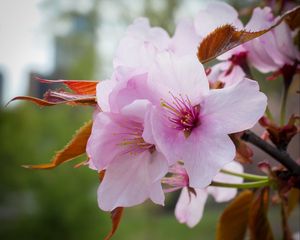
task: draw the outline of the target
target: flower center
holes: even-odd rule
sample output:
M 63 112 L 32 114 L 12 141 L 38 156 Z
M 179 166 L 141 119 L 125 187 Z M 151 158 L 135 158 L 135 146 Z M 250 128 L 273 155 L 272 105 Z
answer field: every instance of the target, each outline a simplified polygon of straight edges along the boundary
M 200 125 L 200 121 L 199 117 L 200 111 L 200 104 L 193 106 L 187 96 L 185 99 L 180 94 L 178 98 L 176 97 L 172 95 L 173 99 L 172 103 L 169 103 L 163 100 L 161 100 L 161 106 L 165 108 L 166 110 L 168 120 L 172 123 L 172 127 L 178 130 L 183 131 L 185 138 L 189 137 L 193 129 Z
M 143 127 L 141 123 L 135 122 L 131 122 L 131 124 L 125 127 L 124 128 L 125 132 L 115 134 L 118 135 L 122 136 L 120 142 L 116 145 L 124 147 L 124 152 L 123 150 L 122 154 L 127 154 L 127 153 L 131 154 L 136 155 L 145 151 L 148 150 L 152 153 L 155 149 L 155 145 L 145 142 L 142 136 L 143 131 Z

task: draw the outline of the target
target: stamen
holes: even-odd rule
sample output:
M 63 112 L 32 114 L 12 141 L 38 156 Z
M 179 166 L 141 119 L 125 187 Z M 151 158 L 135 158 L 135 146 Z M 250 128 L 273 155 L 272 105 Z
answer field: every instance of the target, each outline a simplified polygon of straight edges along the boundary
M 171 124 L 171 127 L 181 131 L 183 131 L 185 138 L 189 137 L 193 129 L 200 125 L 200 121 L 199 117 L 200 111 L 200 105 L 195 105 L 194 107 L 188 97 L 184 99 L 180 93 L 179 97 L 175 97 L 172 93 L 170 93 L 173 99 L 172 104 L 169 103 L 163 100 L 161 100 L 161 106 L 166 109 L 166 115 Z
M 124 130 L 124 132 L 114 133 L 115 137 L 117 135 L 121 136 L 121 140 L 117 145 L 117 146 L 125 148 L 124 149 L 121 154 L 131 154 L 136 155 L 141 153 L 147 150 L 151 152 L 151 153 L 155 150 L 155 146 L 152 144 L 145 142 L 142 136 L 143 131 L 143 127 L 141 123 L 136 122 L 132 121 L 127 123 L 122 126 Z

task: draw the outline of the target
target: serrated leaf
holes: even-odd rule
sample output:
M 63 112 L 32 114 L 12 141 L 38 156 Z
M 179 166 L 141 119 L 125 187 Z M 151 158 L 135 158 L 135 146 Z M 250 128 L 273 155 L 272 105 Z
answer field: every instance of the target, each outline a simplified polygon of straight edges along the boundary
M 85 153 L 86 149 L 86 145 L 89 137 L 91 133 L 92 125 L 92 121 L 89 121 L 80 128 L 75 134 L 71 140 L 62 150 L 58 151 L 50 163 L 34 165 L 25 165 L 22 167 L 33 169 L 50 169 L 54 168 L 63 163 L 71 160 Z
M 274 239 L 270 224 L 268 220 L 267 216 L 269 197 L 269 189 L 267 188 L 263 188 L 255 198 L 250 207 L 249 216 L 249 224 L 250 240 L 272 240 Z
M 267 30 L 260 31 L 256 32 L 249 32 L 245 30 L 238 31 L 230 23 L 225 25 L 221 26 L 214 30 L 214 31 L 204 38 L 199 47 L 197 55 L 201 63 L 204 63 L 209 61 L 237 46 L 260 36 L 267 32 Z
M 122 207 L 118 207 L 111 212 L 112 228 L 108 235 L 106 236 L 104 240 L 108 240 L 112 238 L 112 237 L 115 233 L 118 228 L 123 214 L 124 208 Z
M 95 95 L 90 95 L 84 94 L 86 95 L 81 94 L 77 94 L 66 92 L 61 90 L 57 91 L 49 90 L 44 94 L 44 100 L 55 103 L 66 103 L 70 105 L 76 105 L 80 104 L 85 105 L 91 105 L 96 104 L 96 99 Z
M 39 78 L 35 78 L 38 80 L 43 83 L 62 83 L 64 84 L 76 93 L 78 94 L 91 95 L 96 95 L 96 87 L 99 82 L 99 81 L 80 80 L 51 80 Z
M 42 107 L 47 106 L 52 106 L 64 104 L 71 105 L 95 105 L 96 103 L 96 97 L 87 95 L 86 96 L 82 95 L 70 95 L 69 98 L 65 98 L 67 97 L 65 96 L 60 99 L 57 97 L 55 100 L 54 98 L 50 100 L 42 99 L 37 98 L 29 96 L 18 96 L 14 98 L 7 103 L 7 105 L 13 101 L 20 100 L 22 100 L 29 101 L 38 105 Z M 53 90 L 52 93 L 54 92 Z
M 218 222 L 216 240 L 238 240 L 243 239 L 246 233 L 248 221 L 248 215 L 250 206 L 254 196 L 253 192 L 249 190 L 245 190 L 238 195 L 225 209 L 220 218 Z
M 213 59 L 229 50 L 242 44 L 246 42 L 256 38 L 268 32 L 277 26 L 283 21 L 286 21 L 289 26 L 294 29 L 300 26 L 300 7 L 297 7 L 284 14 L 275 24 L 268 28 L 255 32 L 250 32 L 246 30 L 242 30 L 238 31 L 232 25 L 228 24 L 219 27 L 209 34 L 202 40 L 198 49 L 197 55 L 200 62 L 203 63 L 207 62 Z

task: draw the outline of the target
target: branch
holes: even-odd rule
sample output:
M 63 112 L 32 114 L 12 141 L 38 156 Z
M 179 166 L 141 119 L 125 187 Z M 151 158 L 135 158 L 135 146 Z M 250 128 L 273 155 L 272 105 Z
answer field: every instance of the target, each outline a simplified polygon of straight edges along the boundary
M 245 140 L 244 141 L 252 143 L 254 145 L 267 153 L 279 162 L 284 166 L 291 172 L 296 175 L 300 175 L 300 165 L 297 164 L 290 156 L 286 151 L 280 150 L 263 140 L 258 136 L 250 130 L 246 130 L 242 136 L 241 139 Z

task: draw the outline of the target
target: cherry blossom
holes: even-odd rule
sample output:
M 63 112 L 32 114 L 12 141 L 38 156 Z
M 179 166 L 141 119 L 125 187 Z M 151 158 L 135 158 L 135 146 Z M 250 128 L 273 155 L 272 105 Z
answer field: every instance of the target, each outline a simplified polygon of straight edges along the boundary
M 264 73 L 270 72 L 274 72 L 280 69 L 286 65 L 294 65 L 295 61 L 300 60 L 300 54 L 297 48 L 293 42 L 293 35 L 287 24 L 283 21 L 281 24 L 273 29 L 269 32 L 258 38 L 244 44 L 244 46 L 248 53 L 248 58 L 251 64 L 260 71 Z M 264 8 L 255 8 L 253 12 L 252 16 L 246 27 L 247 30 L 255 31 L 259 31 L 263 29 L 266 29 L 273 25 L 278 20 L 273 15 L 269 6 Z
M 149 104 L 146 100 L 138 100 L 123 108 L 120 113 L 100 112 L 95 114 L 92 132 L 87 145 L 87 153 L 93 166 L 99 171 L 105 170 L 105 176 L 98 189 L 98 202 L 101 209 L 107 211 L 111 211 L 117 207 L 130 207 L 142 203 L 148 198 L 158 204 L 164 205 L 164 196 L 161 185 L 160 180 L 167 172 L 167 162 L 163 154 L 158 152 L 153 144 L 146 142 L 143 137 L 145 112 Z
M 195 55 L 197 51 L 197 48 L 202 40 L 211 32 L 217 28 L 221 26 L 226 24 L 230 24 L 234 26 L 239 30 L 243 26 L 241 22 L 238 18 L 238 14 L 236 10 L 231 6 L 225 2 L 217 1 L 211 1 L 202 7 L 199 11 L 196 16 L 192 19 L 183 19 L 177 24 L 176 28 L 175 33 L 171 40 L 170 47 L 174 53 L 180 56 L 187 54 Z
M 169 44 L 170 38 L 167 32 L 163 29 L 159 27 L 151 27 L 147 18 L 137 18 L 128 28 L 126 32 L 124 37 L 121 39 L 116 51 L 113 63 L 114 68 L 121 67 L 134 68 L 142 66 L 146 68 L 151 63 L 157 52 L 165 51 L 169 48 Z
M 150 124 L 146 124 L 144 137 L 152 139 L 159 149 L 167 158 L 170 164 L 180 160 L 184 162 L 185 167 L 189 176 L 190 186 L 196 188 L 202 188 L 207 186 L 222 167 L 226 164 L 232 161 L 235 155 L 235 148 L 232 142 L 228 136 L 229 133 L 239 132 L 252 127 L 263 114 L 266 107 L 266 98 L 264 94 L 260 92 L 257 82 L 247 79 L 245 79 L 234 85 L 223 89 L 209 90 L 207 77 L 202 66 L 195 57 L 191 56 L 178 57 L 173 54 L 160 54 L 156 60 L 156 65 L 154 65 L 149 74 L 148 83 L 151 89 L 151 92 L 157 95 L 157 100 L 153 102 L 154 106 L 150 108 L 149 118 Z
M 203 215 L 205 204 L 207 200 L 208 195 L 212 195 L 216 202 L 224 202 L 228 201 L 232 199 L 236 196 L 237 192 L 237 188 L 228 188 L 212 187 L 212 186 L 202 189 L 197 188 L 192 190 L 186 185 L 182 190 L 179 198 L 175 208 L 175 215 L 177 219 L 180 223 L 184 223 L 190 227 L 194 227 L 201 219 Z M 215 181 L 238 184 L 243 182 L 242 178 L 230 175 L 225 174 L 220 172 L 215 176 L 213 180 Z M 238 173 L 243 173 L 243 169 L 242 165 L 236 162 L 232 162 L 224 166 L 224 169 Z M 183 174 L 183 170 L 182 169 L 179 174 Z M 186 182 L 182 182 L 183 185 Z

